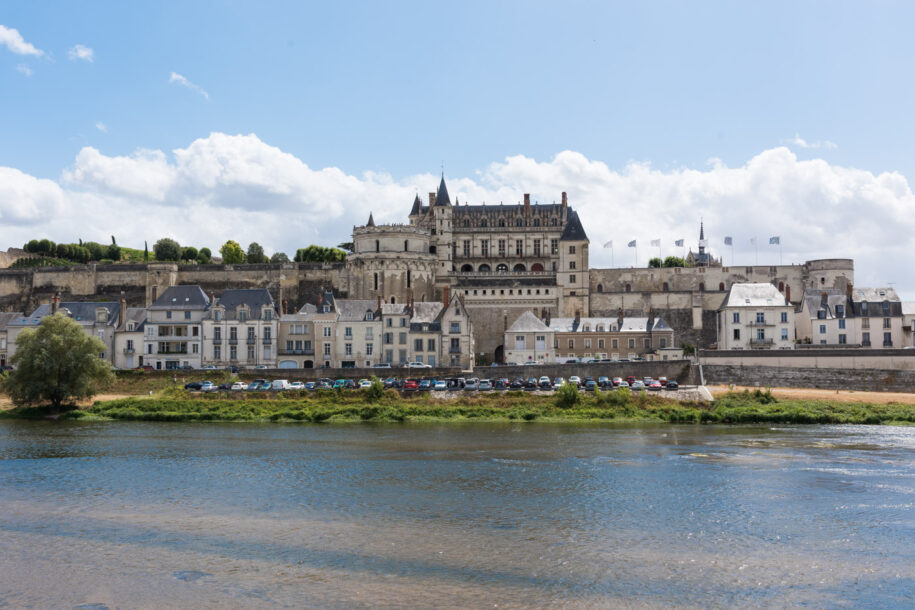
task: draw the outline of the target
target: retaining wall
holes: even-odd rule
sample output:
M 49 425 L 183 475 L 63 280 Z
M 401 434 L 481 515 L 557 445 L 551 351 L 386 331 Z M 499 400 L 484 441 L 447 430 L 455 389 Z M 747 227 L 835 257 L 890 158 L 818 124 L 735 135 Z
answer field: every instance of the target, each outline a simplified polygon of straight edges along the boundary
M 755 366 L 711 365 L 704 363 L 702 367 L 706 383 L 724 385 L 729 384 L 764 387 L 814 388 L 865 391 L 915 392 L 915 371 L 909 370 L 824 368 L 796 368 Z

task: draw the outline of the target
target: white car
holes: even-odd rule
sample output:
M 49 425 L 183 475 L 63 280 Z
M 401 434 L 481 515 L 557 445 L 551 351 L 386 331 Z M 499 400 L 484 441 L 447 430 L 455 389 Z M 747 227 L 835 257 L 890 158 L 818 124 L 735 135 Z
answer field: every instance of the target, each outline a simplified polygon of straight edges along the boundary
M 361 379 L 358 384 L 359 389 L 366 389 L 371 387 L 371 383 L 372 382 L 367 379 Z
M 569 381 L 568 379 L 569 384 L 572 384 L 578 387 L 581 385 L 581 381 L 580 377 L 576 376 L 570 376 Z
M 635 390 L 640 390 L 645 389 L 645 385 L 643 381 L 639 380 L 635 380 L 630 386 L 630 389 Z
M 447 382 L 443 381 L 444 380 L 439 380 L 435 382 L 433 389 L 435 391 L 447 391 L 448 389 Z
M 553 386 L 553 390 L 557 390 L 565 383 L 565 379 L 561 377 L 558 377 L 554 379 Z
M 247 389 L 248 385 L 248 384 L 240 381 L 236 381 L 230 386 L 230 390 L 235 391 L 242 391 Z
M 292 390 L 301 390 L 305 389 L 305 385 L 303 382 L 299 381 L 295 381 L 290 383 L 289 389 Z
M 422 369 L 431 369 L 432 367 L 431 365 L 417 362 L 408 362 L 405 366 L 409 369 L 417 368 Z

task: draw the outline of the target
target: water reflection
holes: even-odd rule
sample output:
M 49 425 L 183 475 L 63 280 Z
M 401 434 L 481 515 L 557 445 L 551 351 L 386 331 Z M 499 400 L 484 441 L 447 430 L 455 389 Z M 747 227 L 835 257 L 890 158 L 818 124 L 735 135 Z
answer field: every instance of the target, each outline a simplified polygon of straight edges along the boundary
M 1 422 L 0 435 L 0 605 L 19 606 L 347 606 L 689 606 L 835 604 L 908 605 L 912 600 L 915 430 L 869 427 L 753 427 L 529 425 L 268 426 Z

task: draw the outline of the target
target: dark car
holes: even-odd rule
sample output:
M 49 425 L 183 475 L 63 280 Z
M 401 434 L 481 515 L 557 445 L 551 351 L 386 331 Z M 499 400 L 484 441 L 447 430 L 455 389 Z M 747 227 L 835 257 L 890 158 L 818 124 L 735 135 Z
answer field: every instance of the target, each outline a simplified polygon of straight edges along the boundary
M 668 386 L 666 386 L 668 390 L 676 390 L 680 387 L 679 386 L 678 382 L 675 380 L 668 380 L 667 385 Z
M 590 378 L 585 381 L 584 387 L 585 391 L 593 391 L 595 390 L 597 386 L 597 382 L 593 379 Z
M 500 378 L 495 380 L 493 384 L 493 389 L 498 390 L 504 390 L 509 387 L 510 383 L 506 378 Z
M 202 382 L 198 382 L 194 381 L 196 382 L 190 382 L 186 384 L 185 383 L 184 389 L 189 390 L 197 391 L 201 390 L 202 384 Z
M 417 390 L 422 391 L 428 391 L 432 390 L 434 384 L 432 380 L 428 379 L 423 379 L 419 382 Z
M 519 377 L 515 377 L 511 382 L 509 387 L 513 390 L 518 390 L 523 389 L 524 385 L 523 379 Z
M 386 389 L 395 387 L 396 381 L 397 381 L 394 377 L 389 377 L 384 380 L 383 384 Z
M 535 378 L 532 377 L 527 379 L 524 383 L 524 390 L 529 391 L 533 391 L 539 389 L 539 381 Z

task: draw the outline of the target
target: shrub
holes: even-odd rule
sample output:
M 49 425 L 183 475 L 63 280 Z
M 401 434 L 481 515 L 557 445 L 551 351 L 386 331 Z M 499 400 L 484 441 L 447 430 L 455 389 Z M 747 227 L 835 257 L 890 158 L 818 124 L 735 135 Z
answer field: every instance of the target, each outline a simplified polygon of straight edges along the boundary
M 578 388 L 571 384 L 564 382 L 556 392 L 556 405 L 560 408 L 571 408 L 577 405 L 581 402 L 581 396 Z
M 382 399 L 385 393 L 384 383 L 377 377 L 373 375 L 370 380 L 371 386 L 364 390 L 364 396 L 367 402 L 375 403 Z

